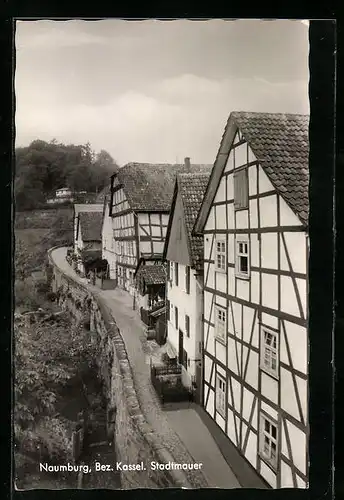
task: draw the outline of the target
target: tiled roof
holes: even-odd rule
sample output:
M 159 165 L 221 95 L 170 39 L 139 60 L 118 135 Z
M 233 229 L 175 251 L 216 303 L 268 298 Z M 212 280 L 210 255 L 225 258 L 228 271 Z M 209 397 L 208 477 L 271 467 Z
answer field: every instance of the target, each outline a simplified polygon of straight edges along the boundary
M 302 223 L 307 225 L 309 209 L 308 188 L 309 181 L 308 158 L 309 152 L 308 131 L 309 119 L 308 115 L 288 114 L 278 114 L 243 112 L 233 112 L 230 117 L 234 118 L 244 137 L 272 183 L 290 207 L 299 217 Z
M 169 211 L 171 206 L 175 181 L 177 173 L 186 172 L 202 172 L 205 168 L 209 168 L 209 165 L 201 165 L 191 164 L 188 168 L 183 164 L 159 164 L 137 163 L 129 163 L 120 169 L 117 174 L 119 182 L 122 184 L 132 210 L 163 211 Z
M 97 212 L 79 212 L 79 223 L 81 228 L 81 232 L 82 238 L 84 242 L 91 241 L 101 241 L 102 214 L 102 212 L 95 211 Z
M 137 275 L 143 278 L 146 284 L 146 285 L 163 284 L 166 282 L 166 270 L 164 264 L 155 264 L 151 265 L 145 265 L 141 267 L 138 271 Z
M 75 215 L 79 214 L 81 212 L 102 212 L 103 208 L 102 203 L 98 203 L 92 204 L 94 203 L 86 204 L 88 203 L 85 203 L 81 204 L 74 204 L 74 209 Z
M 192 264 L 197 270 L 202 267 L 203 259 L 203 236 L 194 236 L 192 232 L 199 210 L 201 206 L 208 182 L 212 168 L 211 166 L 206 171 L 204 168 L 204 173 L 182 174 L 177 175 L 178 191 L 180 193 L 183 205 L 186 228 L 189 240 Z

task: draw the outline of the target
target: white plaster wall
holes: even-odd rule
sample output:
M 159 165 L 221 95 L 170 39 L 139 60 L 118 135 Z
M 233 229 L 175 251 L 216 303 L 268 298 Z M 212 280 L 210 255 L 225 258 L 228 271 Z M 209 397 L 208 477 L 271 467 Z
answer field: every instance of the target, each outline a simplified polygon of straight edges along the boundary
M 276 474 L 272 471 L 270 467 L 268 467 L 262 460 L 261 463 L 261 474 L 266 481 L 273 487 L 271 488 L 276 488 Z
M 179 283 L 177 287 L 174 280 L 172 287 L 170 283 L 167 288 L 167 298 L 173 306 L 173 311 L 170 315 L 170 319 L 168 322 L 168 339 L 171 344 L 177 353 L 179 348 L 179 328 L 184 332 L 184 340 L 183 342 L 184 348 L 187 352 L 191 364 L 187 368 L 187 372 L 190 377 L 195 375 L 196 363 L 200 358 L 199 343 L 202 339 L 201 321 L 200 312 L 201 308 L 197 303 L 201 298 L 198 292 L 196 278 L 192 269 L 190 269 L 190 295 L 185 292 L 185 267 L 179 263 L 178 267 L 179 277 Z M 188 315 L 190 319 L 190 337 L 187 337 L 185 327 L 185 315 Z M 179 326 L 177 331 L 175 327 L 175 316 L 174 307 L 178 307 L 178 318 Z M 191 377 L 188 382 L 191 383 Z

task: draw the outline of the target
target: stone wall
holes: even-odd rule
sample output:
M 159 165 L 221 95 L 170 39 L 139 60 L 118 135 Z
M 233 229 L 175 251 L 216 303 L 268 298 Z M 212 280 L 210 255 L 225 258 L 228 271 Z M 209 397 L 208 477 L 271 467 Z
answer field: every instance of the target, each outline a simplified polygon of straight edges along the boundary
M 92 292 L 85 286 L 75 281 L 56 267 L 51 257 L 52 248 L 49 252 L 49 260 L 53 270 L 51 283 L 52 289 L 57 295 L 57 299 L 61 308 L 69 310 L 76 320 L 90 321 L 90 334 L 99 345 L 100 349 L 100 357 L 97 361 L 104 386 L 109 409 L 115 415 L 113 429 L 113 436 L 116 452 L 116 460 L 126 464 L 137 464 L 143 461 L 147 469 L 142 471 L 121 471 L 121 483 L 123 489 L 137 488 L 182 487 L 191 488 L 183 471 L 159 471 L 151 470 L 149 465 L 152 460 L 163 463 L 173 461 L 173 457 L 163 447 L 142 413 L 136 392 L 133 378 L 124 343 L 113 317 L 99 296 Z

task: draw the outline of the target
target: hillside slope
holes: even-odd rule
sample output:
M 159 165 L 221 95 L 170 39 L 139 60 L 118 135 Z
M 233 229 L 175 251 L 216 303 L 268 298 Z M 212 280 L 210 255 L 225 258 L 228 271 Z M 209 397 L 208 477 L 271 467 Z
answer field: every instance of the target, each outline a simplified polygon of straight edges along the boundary
M 70 245 L 73 241 L 73 208 L 60 208 L 49 210 L 37 210 L 25 212 L 17 212 L 15 216 L 14 226 L 15 246 L 15 272 L 16 278 L 23 279 L 29 276 L 32 270 L 38 267 L 42 268 L 45 264 L 47 256 L 47 250 L 53 246 L 63 244 Z

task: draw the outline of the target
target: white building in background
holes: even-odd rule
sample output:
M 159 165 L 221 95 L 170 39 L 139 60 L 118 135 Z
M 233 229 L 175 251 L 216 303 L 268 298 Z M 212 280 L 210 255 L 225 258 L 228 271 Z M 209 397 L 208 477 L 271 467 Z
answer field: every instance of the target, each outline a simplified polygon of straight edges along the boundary
M 182 380 L 184 385 L 193 390 L 197 401 L 201 403 L 202 393 L 202 340 L 203 324 L 202 320 L 203 306 L 203 237 L 191 234 L 208 183 L 211 167 L 206 166 L 201 173 L 187 173 L 177 174 L 163 257 L 167 260 L 168 278 L 166 292 L 167 322 L 167 340 L 175 352 L 179 362 L 182 366 Z
M 102 213 L 99 211 L 90 211 L 88 212 L 79 212 L 78 214 L 76 232 L 76 252 L 80 259 L 78 262 L 78 268 L 80 272 L 85 272 L 85 259 L 100 260 L 102 256 L 101 226 L 102 218 Z
M 204 408 L 248 461 L 271 487 L 306 487 L 308 483 L 308 255 L 308 116 L 292 115 L 236 112 L 230 115 L 194 231 L 204 236 Z

